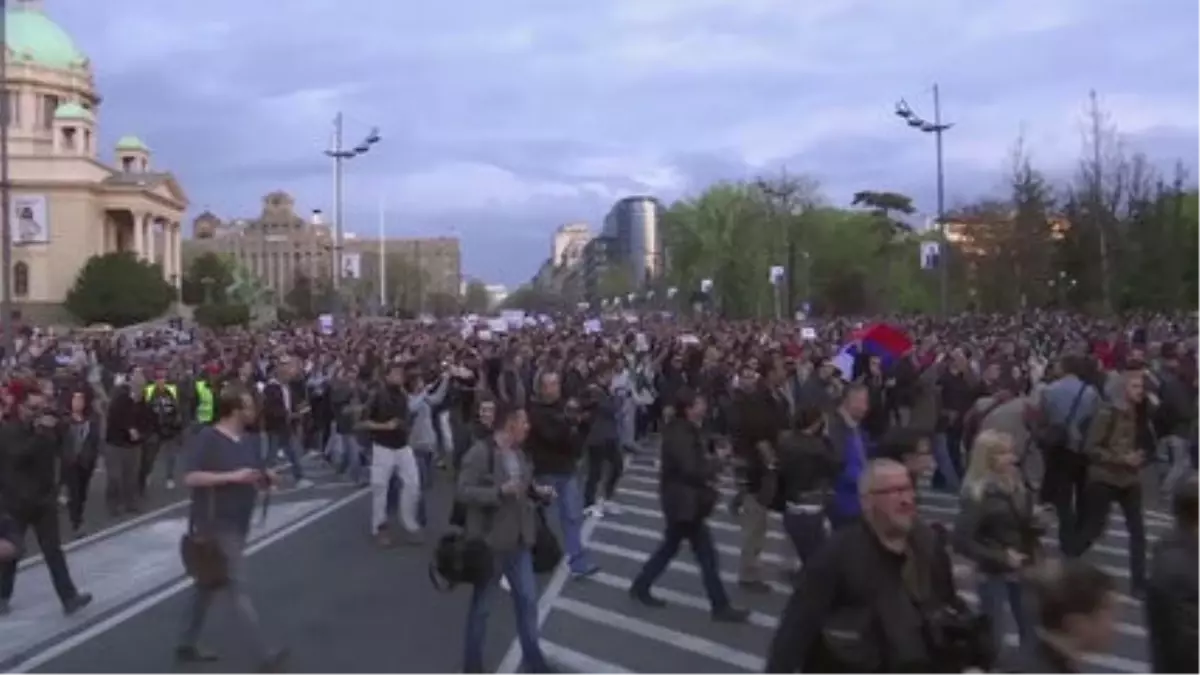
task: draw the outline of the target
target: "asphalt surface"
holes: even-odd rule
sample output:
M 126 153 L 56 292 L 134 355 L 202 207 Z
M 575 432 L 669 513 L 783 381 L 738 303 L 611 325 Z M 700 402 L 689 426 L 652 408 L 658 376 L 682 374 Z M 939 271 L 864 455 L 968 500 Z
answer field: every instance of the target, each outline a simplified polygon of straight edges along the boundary
M 662 609 L 645 608 L 630 601 L 626 591 L 642 565 L 657 546 L 663 521 L 656 490 L 657 474 L 652 462 L 640 461 L 629 465 L 617 493 L 622 512 L 591 521 L 586 529 L 588 546 L 604 572 L 591 580 L 566 582 L 559 594 L 541 599 L 549 611 L 542 631 L 543 647 L 563 669 L 578 672 L 708 672 L 763 671 L 765 654 L 791 589 L 781 577 L 790 549 L 777 518 L 771 520 L 763 569 L 779 571 L 769 594 L 741 593 L 735 583 L 740 536 L 737 522 L 722 506 L 709 523 L 717 545 L 722 576 L 735 603 L 752 611 L 749 623 L 735 626 L 713 623 L 692 555 L 683 551 L 655 587 L 655 594 L 670 604 Z M 1128 596 L 1128 555 L 1123 520 L 1114 513 L 1105 536 L 1087 556 L 1116 576 L 1121 589 L 1118 634 L 1112 653 L 1088 657 L 1087 668 L 1095 672 L 1146 672 L 1148 668 L 1141 604 Z M 958 509 L 958 496 L 922 488 L 918 508 L 927 519 L 950 525 Z M 959 587 L 970 602 L 975 602 L 970 568 L 960 563 L 955 567 Z M 1165 515 L 1147 513 L 1148 536 L 1151 540 L 1168 528 Z M 1008 619 L 1010 648 L 1006 657 L 1011 659 L 1016 637 L 1013 623 Z M 733 496 L 732 484 L 721 487 L 725 497 Z M 516 662 L 510 659 L 503 670 L 511 672 Z
M 321 476 L 317 470 L 317 486 L 273 499 L 272 512 L 293 501 L 347 499 L 344 505 L 248 556 L 246 571 L 249 589 L 269 641 L 289 650 L 288 670 L 296 672 L 450 672 L 461 670 L 461 642 L 469 597 L 465 588 L 442 594 L 433 588 L 426 573 L 432 544 L 379 549 L 369 537 L 369 495 L 356 487 Z M 138 600 L 126 602 L 101 616 L 82 616 L 71 638 L 17 666 L 37 672 L 244 672 L 255 670 L 254 658 L 226 606 L 215 606 L 202 645 L 222 655 L 221 661 L 196 667 L 176 665 L 172 654 L 190 597 L 188 589 L 150 603 L 162 585 L 145 588 Z M 499 602 L 489 623 L 488 656 L 490 662 L 498 662 L 514 636 L 508 602 Z M 431 500 L 431 523 L 443 523 L 448 516 L 451 487 L 448 476 L 440 476 Z M 104 588 L 91 588 L 100 604 Z M 182 569 L 172 580 L 182 580 Z
M 288 669 L 295 672 L 454 672 L 461 668 L 462 636 L 468 597 L 465 588 L 443 594 L 434 590 L 426 577 L 431 541 L 422 546 L 379 550 L 368 537 L 369 500 L 365 492 L 323 479 L 316 488 L 278 497 L 272 510 L 290 502 L 307 503 L 314 520 L 251 553 L 247 565 L 248 585 L 270 640 L 291 650 Z M 709 672 L 762 671 L 764 655 L 790 589 L 781 579 L 767 595 L 740 593 L 734 578 L 740 536 L 736 521 L 721 507 L 711 521 L 727 590 L 736 603 L 753 611 L 749 624 L 733 626 L 713 623 L 691 554 L 683 551 L 654 589 L 669 606 L 653 610 L 630 602 L 626 590 L 642 564 L 657 545 L 662 524 L 652 457 L 631 462 L 616 497 L 622 512 L 587 521 L 585 539 L 602 572 L 587 580 L 570 580 L 561 572 L 541 580 L 542 645 L 553 665 L 563 672 Z M 182 570 L 165 582 L 148 579 L 140 591 L 74 618 L 71 631 L 39 643 L 5 667 L 50 672 L 179 672 L 171 655 L 189 596 L 179 583 Z M 1124 594 L 1119 605 L 1119 633 L 1112 653 L 1088 657 L 1087 669 L 1098 672 L 1144 672 L 1148 669 L 1140 604 Z M 223 608 L 214 612 L 203 644 L 223 655 L 220 662 L 183 672 L 242 672 L 255 667 L 247 646 Z M 517 668 L 519 652 L 514 643 L 511 606 L 501 598 L 491 614 L 485 657 L 486 668 L 510 673 Z M 1114 511 L 1107 534 L 1089 556 L 1110 569 L 1124 589 L 1128 582 L 1125 526 Z M 956 496 L 922 490 L 920 509 L 931 520 L 949 523 L 958 509 Z M 768 572 L 782 569 L 790 550 L 777 520 L 772 520 L 764 564 Z M 451 487 L 443 475 L 433 493 L 432 523 L 445 522 Z M 1150 512 L 1146 521 L 1151 540 L 1166 529 L 1166 517 Z M 960 566 L 960 588 L 973 599 L 969 567 Z M 18 579 L 19 589 L 26 575 L 45 575 L 34 568 Z M 106 590 L 96 586 L 98 606 Z

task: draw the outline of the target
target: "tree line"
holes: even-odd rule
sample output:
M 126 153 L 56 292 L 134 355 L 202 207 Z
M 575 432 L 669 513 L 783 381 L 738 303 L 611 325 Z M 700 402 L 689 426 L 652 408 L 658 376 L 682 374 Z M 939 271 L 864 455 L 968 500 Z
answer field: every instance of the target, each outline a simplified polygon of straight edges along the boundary
M 1093 99 L 1083 153 L 1072 176 L 1057 183 L 1041 170 L 1022 140 L 1015 143 L 1003 190 L 946 210 L 948 245 L 941 251 L 940 264 L 947 266 L 950 311 L 1010 312 L 1035 308 L 1065 308 L 1096 313 L 1196 310 L 1198 277 L 1197 188 L 1181 163 L 1164 172 L 1144 155 L 1127 149 L 1121 136 Z M 666 274 L 653 281 L 632 279 L 617 266 L 608 271 L 599 286 L 602 298 L 621 297 L 638 288 L 635 303 L 683 309 L 701 300 L 712 310 L 731 317 L 768 317 L 778 313 L 788 315 L 802 307 L 824 314 L 933 313 L 939 310 L 938 272 L 920 269 L 920 243 L 938 238 L 937 231 L 914 226 L 915 204 L 911 197 L 880 186 L 864 187 L 843 204 L 831 202 L 815 177 L 784 173 L 777 176 L 722 182 L 674 202 L 661 213 L 660 232 L 665 250 Z M 548 304 L 551 300 L 528 291 L 515 300 Z M 772 285 L 769 276 L 773 266 L 785 268 L 782 278 Z M 673 303 L 666 300 L 664 288 L 679 288 Z M 704 279 L 713 282 L 709 294 L 697 293 Z

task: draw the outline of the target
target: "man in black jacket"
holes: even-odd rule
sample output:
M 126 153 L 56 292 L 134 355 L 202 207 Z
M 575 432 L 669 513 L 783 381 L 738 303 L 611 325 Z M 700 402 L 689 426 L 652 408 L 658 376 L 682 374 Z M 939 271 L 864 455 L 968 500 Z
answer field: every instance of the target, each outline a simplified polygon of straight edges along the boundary
M 904 466 L 892 460 L 873 460 L 862 473 L 859 485 L 863 519 L 835 533 L 805 567 L 784 612 L 768 653 L 766 672 L 961 672 L 968 667 L 985 667 L 991 664 L 950 663 L 933 643 L 927 630 L 933 610 L 952 609 L 961 613 L 965 607 L 956 594 L 949 555 L 936 533 L 916 516 L 914 487 Z
M 532 457 L 537 483 L 554 487 L 556 507 L 571 572 L 577 577 L 591 576 L 599 571 L 599 567 L 589 560 L 583 548 L 581 530 L 583 515 L 582 497 L 577 478 L 581 447 L 581 442 L 576 429 L 578 410 L 578 401 L 563 402 L 559 375 L 555 372 L 543 371 L 538 375 L 537 398 L 527 406 L 531 429 L 525 446 Z
M 733 428 L 733 448 L 743 463 L 744 471 L 742 485 L 747 497 L 741 504 L 740 522 L 742 534 L 738 579 L 739 586 L 745 590 L 762 593 L 769 592 L 770 587 L 762 577 L 760 558 L 765 546 L 769 506 L 774 500 L 775 485 L 767 480 L 774 481 L 777 458 L 777 445 L 780 434 L 789 424 L 789 406 L 781 391 L 785 372 L 780 362 L 763 363 L 755 392 L 740 401 Z
M 26 392 L 24 400 L 18 403 L 17 416 L 0 426 L 0 512 L 10 519 L 5 528 L 13 530 L 4 537 L 19 546 L 23 542 L 27 529 L 33 528 L 57 594 L 67 614 L 73 614 L 91 602 L 92 595 L 78 592 L 70 576 L 60 539 L 57 497 L 60 455 L 62 448 L 62 433 L 59 420 L 49 412 L 44 392 L 34 390 Z M 0 564 L 0 615 L 8 614 L 17 571 L 17 561 L 15 556 Z
M 1197 651 L 1198 570 L 1200 566 L 1198 558 L 1198 493 L 1196 476 L 1192 476 L 1173 488 L 1173 502 L 1176 527 L 1156 544 L 1153 554 L 1145 604 L 1153 673 L 1196 673 L 1199 669 Z
M 105 432 L 104 463 L 106 474 L 105 501 L 110 516 L 118 517 L 124 512 L 136 513 L 140 510 L 138 481 L 140 473 L 142 446 L 147 434 L 146 423 L 147 416 L 137 383 L 119 385 L 115 390 L 109 406 Z

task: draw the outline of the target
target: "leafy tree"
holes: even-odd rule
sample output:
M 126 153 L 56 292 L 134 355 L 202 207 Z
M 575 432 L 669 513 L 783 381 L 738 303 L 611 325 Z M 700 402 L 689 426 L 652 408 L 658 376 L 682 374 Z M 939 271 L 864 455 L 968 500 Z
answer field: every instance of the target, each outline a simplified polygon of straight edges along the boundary
M 895 287 L 892 281 L 892 265 L 897 253 L 896 248 L 906 236 L 912 234 L 913 230 L 911 226 L 897 217 L 901 215 L 911 215 L 917 212 L 910 197 L 897 192 L 864 190 L 854 193 L 851 205 L 869 210 L 873 217 L 872 221 L 875 237 L 878 241 L 875 247 L 875 253 L 881 264 L 882 272 L 880 282 L 876 284 L 875 294 L 880 298 L 879 304 L 886 308 L 892 305 L 891 296 Z
M 491 303 L 491 297 L 485 285 L 479 280 L 472 279 L 466 286 L 463 302 L 464 307 L 467 312 L 480 314 L 485 313 L 489 310 Z
M 202 326 L 210 328 L 222 328 L 248 324 L 251 318 L 250 308 L 244 304 L 224 302 L 220 303 L 209 303 L 201 304 L 194 312 L 194 320 Z
M 80 271 L 72 288 L 66 296 L 65 305 L 72 314 L 84 323 L 106 323 L 119 327 L 148 321 L 165 313 L 175 298 L 175 289 L 164 279 L 159 265 L 140 260 L 131 252 L 118 252 L 91 257 Z
M 609 266 L 602 274 L 597 285 L 597 292 L 601 298 L 621 298 L 623 302 L 628 294 L 634 291 L 637 287 L 634 271 L 629 265 L 615 264 Z
M 335 298 L 332 287 L 323 280 L 316 280 L 300 271 L 295 277 L 291 288 L 285 296 L 284 300 L 292 315 L 301 320 L 312 320 L 323 314 L 333 311 Z
M 568 304 L 561 296 L 552 294 L 527 284 L 519 287 L 509 294 L 501 304 L 501 309 L 519 309 L 531 313 L 552 313 L 566 310 Z
M 388 301 L 391 306 L 409 315 L 415 316 L 427 310 L 424 304 L 428 299 L 430 283 L 427 272 L 418 266 L 418 261 L 412 256 L 400 253 L 388 253 L 387 258 L 387 268 L 386 281 L 388 285 Z
M 183 303 L 193 306 L 209 300 L 215 302 L 223 301 L 228 288 L 234 283 L 234 271 L 233 266 L 228 259 L 216 253 L 206 252 L 193 259 L 184 274 L 181 286 Z M 205 278 L 211 280 L 208 284 L 204 283 Z

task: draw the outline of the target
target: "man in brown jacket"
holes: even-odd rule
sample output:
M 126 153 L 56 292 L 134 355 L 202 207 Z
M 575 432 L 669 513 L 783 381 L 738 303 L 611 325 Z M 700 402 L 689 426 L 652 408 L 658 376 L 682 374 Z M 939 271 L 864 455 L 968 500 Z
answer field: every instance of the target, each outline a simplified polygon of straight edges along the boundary
M 1105 532 L 1111 503 L 1116 502 L 1122 510 L 1129 536 L 1131 593 L 1140 597 L 1145 584 L 1146 543 L 1140 474 L 1144 459 L 1143 451 L 1138 446 L 1139 428 L 1146 420 L 1140 420 L 1136 409 L 1145 396 L 1144 378 L 1139 372 L 1127 372 L 1112 381 L 1108 400 L 1103 403 L 1088 426 L 1084 448 L 1088 463 L 1087 478 L 1079 527 L 1066 554 L 1074 557 L 1084 554 Z

